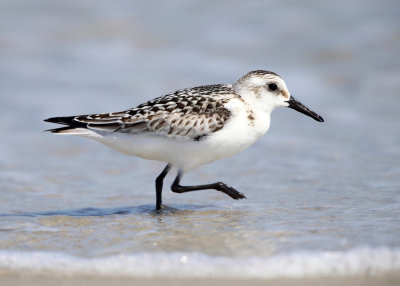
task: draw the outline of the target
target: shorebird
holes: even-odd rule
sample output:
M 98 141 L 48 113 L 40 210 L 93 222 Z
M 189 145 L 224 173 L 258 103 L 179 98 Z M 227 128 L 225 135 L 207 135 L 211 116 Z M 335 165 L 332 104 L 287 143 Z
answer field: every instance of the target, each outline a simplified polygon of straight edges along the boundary
M 234 155 L 246 149 L 268 131 L 270 124 L 270 115 L 273 109 L 280 107 L 289 107 L 311 117 L 317 121 L 324 122 L 323 118 L 296 100 L 290 93 L 283 79 L 277 73 L 261 70 L 256 70 L 248 73 L 236 81 L 233 85 L 225 84 L 208 85 L 178 90 L 121 112 L 117 112 L 49 118 L 44 121 L 66 125 L 64 127 L 47 130 L 57 134 L 68 135 L 76 135 L 96 140 L 115 150 L 125 154 L 140 157 L 146 159 L 167 162 L 166 166 L 155 180 L 156 198 L 156 210 L 162 209 L 162 196 L 163 180 L 173 166 L 178 168 L 178 173 L 171 186 L 172 192 L 181 193 L 211 189 L 217 190 L 235 199 L 244 199 L 245 195 L 233 188 L 221 182 L 202 185 L 184 186 L 180 184 L 183 174 L 199 166 L 216 160 Z

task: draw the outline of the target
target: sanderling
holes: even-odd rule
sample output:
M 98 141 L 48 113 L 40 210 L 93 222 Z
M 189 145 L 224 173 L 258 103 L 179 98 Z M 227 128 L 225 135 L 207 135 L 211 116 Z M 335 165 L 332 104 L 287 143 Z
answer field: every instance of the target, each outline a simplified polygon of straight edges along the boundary
M 179 90 L 154 99 L 127 110 L 118 112 L 50 118 L 45 121 L 66 125 L 60 128 L 48 130 L 53 133 L 67 135 L 77 135 L 96 140 L 119 152 L 147 159 L 167 162 L 166 166 L 155 180 L 156 196 L 156 209 L 160 210 L 162 206 L 162 193 L 163 181 L 172 166 L 177 167 L 179 171 L 171 187 L 173 192 L 180 193 L 210 189 L 222 192 L 234 199 L 241 199 L 246 197 L 232 187 L 220 182 L 202 185 L 190 186 L 182 186 L 180 183 L 183 173 L 203 164 L 234 155 L 246 149 L 266 133 L 270 125 L 270 114 L 275 107 L 289 107 L 307 115 L 320 122 L 324 121 L 322 117 L 309 109 L 291 96 L 282 78 L 275 73 L 261 70 L 249 72 L 238 80 L 233 85 L 223 84 L 209 85 Z

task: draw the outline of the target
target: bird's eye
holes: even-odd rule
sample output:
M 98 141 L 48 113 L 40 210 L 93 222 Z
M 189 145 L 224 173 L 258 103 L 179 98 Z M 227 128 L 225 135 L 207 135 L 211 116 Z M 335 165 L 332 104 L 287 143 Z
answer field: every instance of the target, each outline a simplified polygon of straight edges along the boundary
M 276 91 L 278 88 L 276 83 L 271 83 L 269 84 L 268 85 L 268 89 L 271 91 Z

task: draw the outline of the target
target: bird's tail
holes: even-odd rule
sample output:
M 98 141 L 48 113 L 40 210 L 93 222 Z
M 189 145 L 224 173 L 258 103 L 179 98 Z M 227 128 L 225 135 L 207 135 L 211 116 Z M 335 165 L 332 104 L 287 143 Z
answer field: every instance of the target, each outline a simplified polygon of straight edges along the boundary
M 86 128 L 87 124 L 79 122 L 73 119 L 77 116 L 68 116 L 64 117 L 54 117 L 43 120 L 47 122 L 55 123 L 65 125 L 67 126 L 46 130 L 44 131 L 46 131 L 57 134 L 68 135 L 72 135 L 91 136 L 96 135 L 96 133 Z
M 76 118 L 76 116 L 67 116 L 63 117 L 54 117 L 43 120 L 46 122 L 56 123 L 59 124 L 68 125 L 70 126 L 79 124 L 79 122 L 75 121 L 74 122 L 74 118 Z

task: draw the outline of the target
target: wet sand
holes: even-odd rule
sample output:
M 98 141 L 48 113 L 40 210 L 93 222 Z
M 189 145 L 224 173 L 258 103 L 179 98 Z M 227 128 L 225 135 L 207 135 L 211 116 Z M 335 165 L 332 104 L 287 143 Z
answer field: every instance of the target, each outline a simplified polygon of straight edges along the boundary
M 68 285 L 103 286 L 110 285 L 117 286 L 134 285 L 151 286 L 155 285 L 172 286 L 186 285 L 197 286 L 210 286 L 214 285 L 229 286 L 243 285 L 245 282 L 247 286 L 270 285 L 275 285 L 279 286 L 294 285 L 300 286 L 305 285 L 309 286 L 318 285 L 323 285 L 327 286 L 334 285 L 349 285 L 353 286 L 364 285 L 400 285 L 400 273 L 394 273 L 391 275 L 387 275 L 380 277 L 348 277 L 344 278 L 332 277 L 291 279 L 287 278 L 281 279 L 259 280 L 252 279 L 246 280 L 212 279 L 173 279 L 169 278 L 165 279 L 139 278 L 129 278 L 97 277 L 54 277 L 20 274 L 6 275 L 0 276 L 0 285 L 9 286 L 7 285 L 32 286 L 51 286 L 56 285 L 61 286 Z

